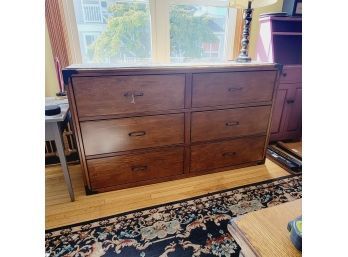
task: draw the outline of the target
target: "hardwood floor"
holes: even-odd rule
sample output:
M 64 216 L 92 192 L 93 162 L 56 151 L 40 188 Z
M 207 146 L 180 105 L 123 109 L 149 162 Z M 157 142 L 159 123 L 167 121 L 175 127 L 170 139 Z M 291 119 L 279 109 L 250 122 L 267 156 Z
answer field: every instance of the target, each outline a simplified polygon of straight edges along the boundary
M 266 160 L 265 164 L 261 165 L 216 173 L 173 181 L 166 182 L 149 185 L 93 195 L 86 196 L 85 194 L 81 170 L 79 165 L 69 165 L 76 201 L 71 203 L 60 166 L 54 166 L 46 167 L 46 229 L 62 226 L 128 211 L 192 197 L 207 193 L 221 190 L 288 175 L 289 173 L 284 170 L 273 162 Z M 301 151 L 301 142 L 296 144 L 292 143 L 292 147 Z
M 284 144 L 288 145 L 287 146 L 296 152 L 298 152 L 301 156 L 302 154 L 302 142 L 289 142 Z

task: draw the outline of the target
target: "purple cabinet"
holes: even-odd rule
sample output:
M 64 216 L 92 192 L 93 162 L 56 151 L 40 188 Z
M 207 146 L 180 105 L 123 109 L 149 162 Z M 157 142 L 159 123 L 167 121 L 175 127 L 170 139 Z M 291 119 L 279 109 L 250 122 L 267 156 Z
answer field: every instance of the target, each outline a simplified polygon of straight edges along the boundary
M 276 96 L 275 104 L 272 117 L 271 132 L 270 141 L 287 140 L 297 140 L 301 138 L 302 132 L 302 19 L 298 17 L 285 17 L 268 16 L 260 18 L 260 33 L 257 45 L 257 59 L 261 61 L 274 62 L 279 63 L 284 65 L 280 80 L 280 84 Z

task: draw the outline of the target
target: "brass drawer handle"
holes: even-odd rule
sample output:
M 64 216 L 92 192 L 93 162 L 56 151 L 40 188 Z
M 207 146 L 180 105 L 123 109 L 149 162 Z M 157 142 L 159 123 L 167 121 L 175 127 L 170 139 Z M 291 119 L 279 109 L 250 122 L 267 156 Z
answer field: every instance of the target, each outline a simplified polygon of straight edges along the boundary
M 126 97 L 131 97 L 131 103 L 134 104 L 135 104 L 135 98 L 137 97 L 144 96 L 144 93 L 143 92 L 139 92 L 133 91 L 135 92 L 127 92 L 123 95 Z
M 133 131 L 135 132 L 131 132 L 128 134 L 130 137 L 135 136 L 142 136 L 146 135 L 146 132 L 144 131 Z
M 144 93 L 142 92 L 137 92 L 133 91 L 135 92 L 127 92 L 123 95 L 126 97 L 130 97 L 132 96 L 136 97 L 140 96 L 144 96 Z
M 242 87 L 237 88 L 235 87 L 230 87 L 232 88 L 228 88 L 229 93 L 230 92 L 239 91 L 243 89 Z
M 239 121 L 234 121 L 232 122 L 226 122 L 225 125 L 228 126 L 235 126 L 239 125 Z
M 145 165 L 139 165 L 137 166 L 133 166 L 131 167 L 132 171 L 137 172 L 146 171 L 147 170 L 147 166 Z
M 226 152 L 221 155 L 224 157 L 233 157 L 238 153 L 234 152 Z

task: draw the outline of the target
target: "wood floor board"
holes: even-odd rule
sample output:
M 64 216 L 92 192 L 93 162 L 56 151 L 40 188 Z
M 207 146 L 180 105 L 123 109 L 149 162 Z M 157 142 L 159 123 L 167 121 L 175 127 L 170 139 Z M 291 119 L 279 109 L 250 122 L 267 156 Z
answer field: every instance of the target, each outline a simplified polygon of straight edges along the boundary
M 130 211 L 151 206 L 184 199 L 222 190 L 288 175 L 290 174 L 271 161 L 267 160 L 265 164 L 261 165 L 232 170 L 172 181 L 143 186 L 86 196 L 85 193 L 82 176 L 82 172 L 79 165 L 69 165 L 76 201 L 71 203 L 69 197 L 60 166 L 52 166 L 46 167 L 46 229 L 72 224 L 102 217 Z M 296 147 L 295 143 L 292 147 Z
M 288 145 L 286 146 L 288 147 L 301 155 L 302 155 L 302 142 L 289 142 L 284 144 Z

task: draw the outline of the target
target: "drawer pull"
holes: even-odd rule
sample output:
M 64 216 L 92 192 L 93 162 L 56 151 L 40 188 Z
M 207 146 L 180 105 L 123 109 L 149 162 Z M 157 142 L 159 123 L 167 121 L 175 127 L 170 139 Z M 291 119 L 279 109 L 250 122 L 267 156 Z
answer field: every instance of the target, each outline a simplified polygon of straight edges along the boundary
M 285 77 L 287 76 L 287 73 L 283 73 L 282 76 Z
M 135 98 L 137 97 L 144 96 L 144 93 L 142 92 L 137 92 L 133 91 L 135 92 L 127 92 L 123 95 L 126 97 L 131 97 L 132 100 L 131 101 L 132 104 L 135 104 Z
M 132 171 L 137 172 L 146 171 L 147 170 L 147 166 L 145 165 L 140 165 L 138 166 L 133 166 L 131 167 Z
M 134 95 L 135 97 L 144 96 L 144 93 L 142 92 L 134 92 Z
M 221 155 L 224 157 L 233 157 L 238 153 L 234 152 L 226 152 Z
M 287 100 L 287 103 L 290 104 L 294 103 L 295 101 L 291 99 L 292 100 Z
M 133 94 L 134 97 L 143 96 L 144 96 L 144 93 L 142 92 L 127 92 L 123 95 L 126 97 L 131 97 Z
M 230 92 L 239 91 L 243 89 L 242 87 L 237 88 L 235 87 L 230 87 L 232 88 L 228 88 L 229 93 Z
M 235 121 L 237 122 L 226 122 L 225 125 L 228 126 L 235 126 L 239 125 L 239 121 Z
M 147 133 L 144 131 L 133 131 L 135 132 L 131 132 L 128 134 L 130 137 L 135 136 L 143 136 Z

